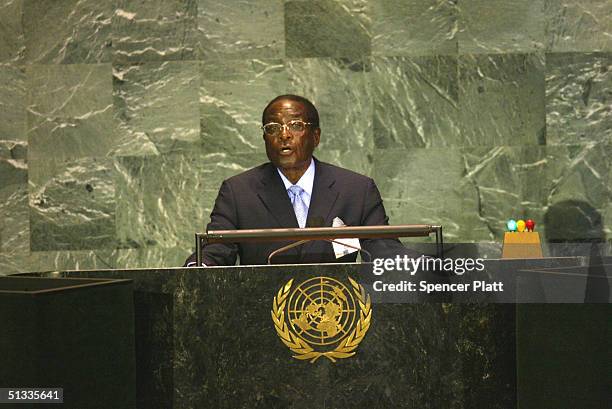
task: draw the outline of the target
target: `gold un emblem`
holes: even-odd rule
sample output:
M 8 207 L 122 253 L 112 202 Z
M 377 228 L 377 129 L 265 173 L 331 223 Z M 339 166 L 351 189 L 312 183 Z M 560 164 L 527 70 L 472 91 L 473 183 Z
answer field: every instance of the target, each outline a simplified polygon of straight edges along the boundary
M 364 288 L 351 278 L 348 278 L 352 288 L 350 289 L 339 281 L 328 277 L 314 277 L 303 282 L 292 291 L 293 279 L 289 280 L 278 292 L 274 299 L 271 313 L 275 328 L 283 343 L 294 353 L 293 357 L 302 360 L 308 360 L 312 363 L 323 355 L 335 363 L 338 358 L 348 358 L 354 355 L 354 351 L 363 339 L 369 328 L 371 320 L 371 301 Z

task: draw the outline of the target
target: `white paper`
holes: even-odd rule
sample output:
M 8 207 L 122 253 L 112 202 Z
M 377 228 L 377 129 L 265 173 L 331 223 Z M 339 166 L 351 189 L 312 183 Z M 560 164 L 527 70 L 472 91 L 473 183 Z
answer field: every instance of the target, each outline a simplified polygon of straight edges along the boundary
M 337 259 L 351 253 L 357 252 L 360 248 L 360 243 L 358 238 L 344 238 L 340 239 L 336 239 L 336 241 L 341 243 L 350 245 L 356 247 L 356 248 L 349 247 L 338 243 L 332 243 L 333 248 L 335 255 Z M 346 225 L 339 217 L 335 217 L 332 223 L 332 227 L 342 227 Z

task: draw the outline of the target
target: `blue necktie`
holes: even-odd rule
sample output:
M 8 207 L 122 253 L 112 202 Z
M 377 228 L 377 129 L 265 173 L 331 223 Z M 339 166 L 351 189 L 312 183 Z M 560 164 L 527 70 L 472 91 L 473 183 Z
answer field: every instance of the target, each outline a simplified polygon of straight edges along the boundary
M 304 201 L 302 195 L 305 192 L 302 188 L 296 185 L 292 185 L 288 190 L 289 195 L 291 200 L 298 223 L 300 228 L 305 228 L 308 211 L 308 207 Z

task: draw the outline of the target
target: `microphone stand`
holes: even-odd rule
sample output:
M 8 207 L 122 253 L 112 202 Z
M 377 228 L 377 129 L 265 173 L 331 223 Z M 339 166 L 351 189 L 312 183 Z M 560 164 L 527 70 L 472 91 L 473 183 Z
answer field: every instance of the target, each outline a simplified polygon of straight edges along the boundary
M 293 248 L 304 244 L 312 240 L 301 240 L 282 247 L 274 251 L 269 255 L 267 260 L 269 265 L 272 265 L 271 261 L 272 257 L 276 255 L 286 251 Z M 342 245 L 346 247 L 352 248 L 362 252 L 368 255 L 371 263 L 372 258 L 372 254 L 368 251 L 359 247 L 344 243 L 331 239 L 319 239 L 325 241 Z

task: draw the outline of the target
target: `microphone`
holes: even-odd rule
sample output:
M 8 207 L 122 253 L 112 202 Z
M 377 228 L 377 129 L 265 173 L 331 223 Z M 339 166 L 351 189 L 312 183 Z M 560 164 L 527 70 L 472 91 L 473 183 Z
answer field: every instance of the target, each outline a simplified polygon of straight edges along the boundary
M 282 247 L 276 250 L 269 254 L 268 259 L 268 265 L 272 264 L 271 261 L 273 257 L 290 249 L 304 244 L 312 240 L 301 240 Z M 317 227 L 324 227 L 324 218 L 320 216 L 312 216 L 308 217 L 306 227 L 312 228 Z
M 271 260 L 274 256 L 278 254 L 286 251 L 292 248 L 302 245 L 306 243 L 311 240 L 301 240 L 280 248 L 272 252 L 268 257 L 268 264 L 271 264 Z M 306 227 L 310 227 L 314 228 L 319 227 L 325 227 L 325 222 L 323 217 L 319 216 L 312 216 L 307 219 Z M 371 253 L 365 249 L 354 246 L 331 239 L 322 239 L 329 242 L 338 244 L 358 250 L 365 254 L 367 254 L 369 258 L 369 262 L 372 262 L 373 257 Z M 343 222 L 341 227 L 345 226 Z

